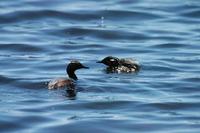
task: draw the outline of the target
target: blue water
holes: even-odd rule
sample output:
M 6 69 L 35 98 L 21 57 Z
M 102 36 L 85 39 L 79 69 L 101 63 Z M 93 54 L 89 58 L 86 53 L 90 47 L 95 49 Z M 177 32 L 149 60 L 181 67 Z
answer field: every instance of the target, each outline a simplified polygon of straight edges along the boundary
M 87 0 L 83 1 L 79 0 L 60 0 L 56 1 L 52 0 L 0 0 L 0 7 L 0 106 L 0 133 L 55 133 L 78 132 L 85 133 L 97 131 L 103 133 L 131 133 L 136 132 L 143 133 L 200 133 L 200 97 L 200 0 L 116 0 L 108 1 L 104 0 L 98 1 Z M 65 68 L 67 63 L 74 59 L 79 60 L 85 65 L 90 66 L 90 70 L 79 70 L 77 73 L 79 80 L 77 85 L 78 91 L 77 97 L 73 100 L 69 99 L 66 95 L 65 90 L 47 90 L 47 83 L 52 79 L 66 76 Z M 112 55 L 122 58 L 133 58 L 140 62 L 142 68 L 138 74 L 106 74 L 104 70 L 105 66 L 94 62 L 103 58 L 108 55 Z

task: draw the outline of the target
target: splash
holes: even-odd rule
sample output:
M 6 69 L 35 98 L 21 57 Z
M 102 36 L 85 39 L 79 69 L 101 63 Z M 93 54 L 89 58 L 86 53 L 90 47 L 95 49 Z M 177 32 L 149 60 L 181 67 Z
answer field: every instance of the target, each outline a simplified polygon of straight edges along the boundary
M 106 27 L 104 21 L 105 17 L 104 19 L 104 16 L 101 16 L 101 23 L 100 21 L 99 27 L 105 28 Z

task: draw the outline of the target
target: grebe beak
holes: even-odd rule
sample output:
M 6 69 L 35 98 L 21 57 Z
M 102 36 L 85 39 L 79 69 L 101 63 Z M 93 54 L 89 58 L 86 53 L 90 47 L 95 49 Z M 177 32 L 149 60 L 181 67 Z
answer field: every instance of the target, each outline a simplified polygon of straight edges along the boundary
M 98 61 L 95 63 L 102 63 L 102 61 Z
M 81 68 L 89 69 L 89 67 L 84 66 Z

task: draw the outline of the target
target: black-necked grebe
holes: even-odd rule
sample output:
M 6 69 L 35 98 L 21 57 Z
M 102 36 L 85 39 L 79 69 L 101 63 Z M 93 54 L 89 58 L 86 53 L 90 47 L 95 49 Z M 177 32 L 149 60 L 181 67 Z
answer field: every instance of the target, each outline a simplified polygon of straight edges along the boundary
M 88 69 L 90 67 L 87 67 L 82 64 L 78 61 L 71 61 L 68 65 L 66 69 L 66 71 L 68 75 L 69 78 L 62 78 L 53 80 L 48 83 L 48 89 L 52 89 L 63 88 L 63 87 L 67 88 L 67 92 L 69 95 L 70 96 L 74 96 L 76 95 L 75 82 L 77 79 L 78 81 L 77 75 L 76 77 L 75 71 L 79 69 L 84 68 Z
M 120 59 L 116 57 L 111 56 L 107 56 L 109 57 L 106 57 L 100 61 L 96 62 L 98 63 L 102 63 L 108 66 L 107 68 L 107 72 L 118 72 L 116 73 L 124 72 L 126 73 L 135 72 L 139 71 L 140 67 L 138 63 L 134 60 L 130 58 L 122 58 Z

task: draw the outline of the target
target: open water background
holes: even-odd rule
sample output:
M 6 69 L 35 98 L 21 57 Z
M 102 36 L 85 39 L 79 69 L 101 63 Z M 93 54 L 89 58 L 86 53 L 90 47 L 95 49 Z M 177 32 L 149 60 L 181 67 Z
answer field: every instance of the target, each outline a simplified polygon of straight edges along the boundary
M 55 133 L 78 132 L 85 133 L 98 131 L 104 133 L 131 133 L 135 132 L 144 133 L 200 133 L 200 0 L 194 0 L 100 0 L 84 0 L 0 0 L 0 7 L 0 107 L 0 133 Z M 90 70 L 78 70 L 77 74 L 79 78 L 78 85 L 78 94 L 75 100 L 71 100 L 65 96 L 66 92 L 63 90 L 48 90 L 46 85 L 48 81 L 57 77 L 66 77 L 65 66 L 73 59 L 80 60 L 84 65 L 90 66 Z M 106 74 L 103 70 L 105 66 L 94 63 L 98 60 L 103 58 L 109 55 L 133 58 L 140 62 L 142 69 L 138 74 Z

